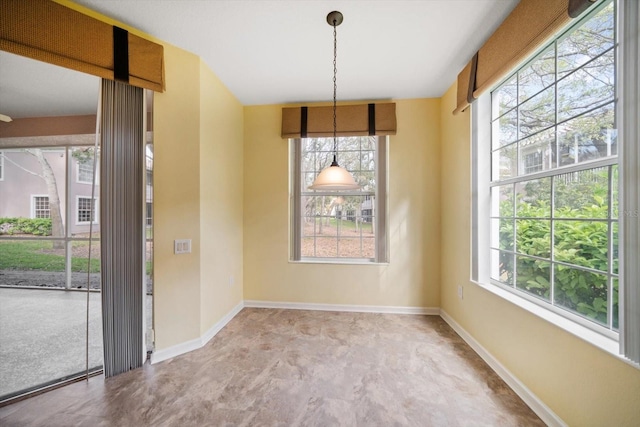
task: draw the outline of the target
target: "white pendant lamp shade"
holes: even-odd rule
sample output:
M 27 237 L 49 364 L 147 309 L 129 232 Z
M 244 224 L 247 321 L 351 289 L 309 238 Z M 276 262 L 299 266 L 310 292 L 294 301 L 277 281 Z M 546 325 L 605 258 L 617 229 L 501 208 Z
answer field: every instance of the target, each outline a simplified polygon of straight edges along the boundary
M 360 186 L 356 182 L 351 174 L 345 169 L 335 164 L 324 169 L 317 177 L 309 189 L 314 190 L 329 190 L 333 191 L 338 190 L 359 190 Z

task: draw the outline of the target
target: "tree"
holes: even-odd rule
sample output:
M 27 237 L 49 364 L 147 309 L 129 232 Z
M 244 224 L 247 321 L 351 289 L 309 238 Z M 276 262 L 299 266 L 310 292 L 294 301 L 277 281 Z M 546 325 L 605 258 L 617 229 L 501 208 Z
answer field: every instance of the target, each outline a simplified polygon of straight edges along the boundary
M 23 152 L 34 156 L 40 165 L 41 169 L 40 173 L 35 172 L 28 169 L 8 157 L 3 152 L 2 154 L 5 159 L 22 170 L 30 174 L 38 177 L 44 180 L 47 190 L 49 202 L 49 208 L 52 225 L 52 237 L 64 237 L 64 227 L 61 212 L 60 199 L 58 191 L 56 178 L 52 168 L 41 149 L 33 148 L 35 149 L 25 149 Z M 53 245 L 54 249 L 64 249 L 64 242 L 59 240 L 54 240 Z

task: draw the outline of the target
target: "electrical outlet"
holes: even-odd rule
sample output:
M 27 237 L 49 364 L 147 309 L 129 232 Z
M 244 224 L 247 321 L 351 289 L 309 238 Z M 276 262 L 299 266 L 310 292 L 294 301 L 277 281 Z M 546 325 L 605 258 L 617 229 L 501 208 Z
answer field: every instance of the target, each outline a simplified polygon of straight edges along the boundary
M 229 277 L 229 287 L 232 287 L 234 285 L 235 281 L 234 277 L 235 276 L 231 275 Z
M 462 285 L 458 285 L 458 296 L 460 300 L 462 300 L 464 295 L 463 296 L 463 291 L 464 289 Z

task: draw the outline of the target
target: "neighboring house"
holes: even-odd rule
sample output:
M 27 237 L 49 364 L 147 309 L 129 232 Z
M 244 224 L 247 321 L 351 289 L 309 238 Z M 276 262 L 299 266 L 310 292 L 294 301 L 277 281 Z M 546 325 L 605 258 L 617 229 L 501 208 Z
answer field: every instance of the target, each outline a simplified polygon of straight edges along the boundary
M 0 151 L 0 217 L 51 218 L 50 200 L 53 195 L 49 194 L 48 186 L 43 173 L 43 169 L 36 156 L 22 149 Z M 67 156 L 65 147 L 42 150 L 44 158 L 50 166 L 54 176 L 63 224 L 69 223 L 71 235 L 88 233 L 91 216 L 92 177 L 93 169 L 92 162 L 80 162 L 71 155 Z M 99 203 L 95 203 L 94 224 L 99 224 Z M 65 188 L 65 172 L 68 160 L 68 193 Z M 99 200 L 99 187 L 96 187 L 96 201 Z M 67 216 L 67 205 L 70 209 Z M 67 203 L 67 193 L 69 198 L 69 203 Z

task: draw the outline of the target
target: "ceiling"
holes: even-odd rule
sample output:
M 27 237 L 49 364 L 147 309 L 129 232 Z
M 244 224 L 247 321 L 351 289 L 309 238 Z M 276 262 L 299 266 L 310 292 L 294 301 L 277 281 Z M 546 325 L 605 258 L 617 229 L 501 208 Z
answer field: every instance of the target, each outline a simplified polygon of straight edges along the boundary
M 346 0 L 340 1 L 264 0 L 76 0 L 76 2 L 167 42 L 198 55 L 244 105 L 326 101 L 332 98 L 332 61 L 333 49 L 332 28 L 326 22 L 327 13 L 336 9 L 344 14 L 344 23 L 338 27 L 338 100 L 360 100 L 440 97 L 455 80 L 458 73 L 486 39 L 515 6 L 519 0 Z M 0 113 L 20 117 L 40 115 L 63 115 L 90 108 L 94 111 L 97 100 L 97 78 L 1 53 L 0 58 Z

